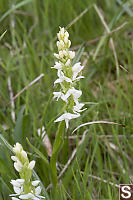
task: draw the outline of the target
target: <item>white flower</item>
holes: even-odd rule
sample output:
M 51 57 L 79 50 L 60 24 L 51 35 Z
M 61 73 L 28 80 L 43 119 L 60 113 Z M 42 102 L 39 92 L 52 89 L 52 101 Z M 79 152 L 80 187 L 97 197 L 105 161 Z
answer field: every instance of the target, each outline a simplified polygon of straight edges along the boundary
M 60 59 L 59 54 L 54 53 L 54 56 L 58 59 Z
M 36 186 L 41 182 L 38 180 L 34 181 L 32 181 L 32 185 L 35 186 Z
M 27 154 L 23 149 L 21 152 L 21 156 L 22 155 L 24 159 L 27 159 Z
M 35 190 L 35 195 L 37 195 L 35 196 L 40 195 L 41 191 L 41 187 L 39 185 Z
M 23 187 L 18 187 L 14 186 L 13 188 L 15 193 L 18 195 L 20 195 L 23 191 Z
M 29 194 L 24 194 L 19 196 L 20 199 L 29 199 L 36 200 L 40 200 L 40 198 L 43 198 L 44 200 L 45 197 L 37 195 L 31 194 L 33 193 L 27 193 Z
M 87 109 L 85 107 L 82 111 L 81 108 L 85 105 L 82 103 L 77 102 L 75 106 L 73 107 L 73 111 L 74 113 L 81 112 L 85 110 Z
M 61 49 L 61 51 L 59 51 L 59 57 L 61 60 L 64 56 L 64 53 Z
M 72 41 L 68 40 L 68 48 L 71 46 L 71 42 Z
M 60 99 L 63 94 L 62 92 L 53 92 L 54 97 L 52 98 L 57 98 L 57 102 L 58 101 L 59 97 Z
M 73 59 L 75 56 L 75 52 L 73 51 L 69 51 L 69 55 L 70 59 Z
M 46 133 L 45 127 L 43 125 L 41 129 L 40 127 L 37 131 L 39 136 L 41 135 L 42 139 L 45 135 Z
M 53 68 L 57 69 L 58 70 L 57 75 L 58 75 L 58 79 L 54 82 L 54 85 L 58 83 L 60 83 L 61 89 L 59 92 L 53 92 L 54 98 L 56 98 L 58 102 L 59 97 L 60 98 L 65 102 L 66 102 L 66 112 L 68 109 L 70 113 L 66 113 L 59 117 L 55 122 L 65 120 L 66 124 L 67 129 L 69 120 L 73 118 L 76 118 L 81 115 L 79 113 L 85 110 L 81 108 L 85 105 L 83 104 L 78 102 L 79 97 L 82 95 L 82 91 L 78 90 L 77 90 L 74 88 L 75 84 L 79 79 L 84 78 L 84 76 L 81 76 L 80 73 L 83 70 L 84 66 L 82 66 L 80 62 L 77 63 L 72 66 L 72 60 L 75 56 L 75 52 L 73 51 L 69 51 L 70 45 L 71 45 L 71 41 L 69 39 L 69 34 L 65 29 L 60 27 L 60 30 L 57 36 L 59 40 L 58 42 L 57 40 L 58 54 L 54 54 L 54 55 L 58 60 L 59 58 L 59 62 L 56 62 Z
M 18 197 L 21 199 L 31 199 L 35 198 L 35 195 L 31 194 L 33 193 L 29 193 L 27 194 L 23 194 Z
M 79 62 L 77 63 L 72 67 L 73 75 L 73 80 L 77 80 L 76 79 L 79 73 L 83 70 L 84 66 L 81 66 L 81 63 Z M 81 76 L 80 75 L 80 79 L 82 77 L 83 78 L 85 77 Z
M 11 159 L 16 162 L 18 159 L 16 156 L 11 156 Z
M 12 200 L 20 200 L 18 198 L 14 197 L 12 197 Z
M 69 37 L 69 33 L 66 31 L 65 30 L 64 37 L 68 38 Z
M 70 95 L 73 95 L 74 101 L 77 102 L 79 97 L 82 95 L 82 91 L 81 90 L 77 90 L 73 87 L 74 88 L 69 89 L 65 95 L 61 97 L 63 98 L 62 99 L 66 102 L 67 102 L 67 98 L 68 99 Z
M 35 161 L 34 160 L 30 162 L 28 168 L 32 170 L 33 169 L 35 165 Z
M 69 43 L 68 42 L 68 37 L 66 36 L 65 35 L 64 40 L 65 44 Z
M 53 122 L 57 122 L 65 120 L 66 126 L 67 130 L 68 128 L 68 124 L 71 119 L 79 117 L 81 115 L 79 113 L 75 114 L 70 113 L 66 113 L 62 115 Z
M 16 160 L 18 161 L 14 163 L 14 168 L 19 172 L 21 172 L 22 168 L 23 167 L 21 162 L 18 160 Z
M 65 45 L 63 41 L 61 40 L 59 41 L 57 41 L 57 46 L 59 50 L 63 49 Z
M 56 68 L 54 69 L 61 70 L 62 68 L 62 64 L 58 62 L 55 62 L 55 63 L 54 67 L 50 67 L 52 68 Z
M 15 180 L 11 180 L 11 182 L 10 182 L 13 186 L 20 187 L 22 186 L 25 181 L 24 179 L 17 179 Z
M 62 29 L 60 26 L 60 36 L 63 37 L 65 32 L 64 26 Z
M 65 66 L 69 66 L 71 62 L 69 58 L 65 64 Z
M 18 143 L 17 142 L 15 146 L 14 144 L 13 150 L 16 154 L 21 152 L 23 149 L 21 144 Z
M 57 79 L 54 83 L 54 85 L 58 83 L 62 83 L 64 81 L 72 83 L 72 80 L 70 78 L 66 77 L 62 71 L 58 71 L 58 75 L 59 79 Z

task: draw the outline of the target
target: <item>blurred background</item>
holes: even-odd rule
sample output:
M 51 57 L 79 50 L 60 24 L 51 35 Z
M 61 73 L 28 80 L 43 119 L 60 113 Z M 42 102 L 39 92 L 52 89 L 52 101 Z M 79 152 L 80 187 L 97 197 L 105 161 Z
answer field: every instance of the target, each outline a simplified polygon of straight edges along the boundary
M 132 183 L 132 159 L 133 147 L 132 133 L 133 109 L 133 38 L 133 1 L 111 0 L 70 0 L 0 0 L 0 36 L 5 32 L 0 42 L 0 131 L 12 146 L 16 141 L 20 141 L 28 152 L 29 148 L 26 142 L 26 136 L 42 152 L 47 155 L 47 153 L 42 142 L 38 137 L 37 132 L 38 128 L 44 126 L 52 144 L 58 124 L 52 123 L 61 110 L 61 104 L 52 99 L 54 90 L 53 83 L 57 78 L 56 71 L 50 68 L 54 65 L 55 59 L 52 53 L 57 52 L 56 41 L 56 35 L 59 30 L 59 26 L 66 28 L 70 35 L 70 39 L 72 43 L 71 49 L 77 51 L 83 44 L 81 62 L 85 66 L 83 74 L 86 77 L 80 81 L 79 87 L 83 93 L 81 101 L 86 103 L 87 110 L 83 112 L 80 118 L 72 120 L 69 131 L 69 136 L 78 125 L 88 122 L 100 120 L 117 122 L 126 125 L 127 128 L 109 125 L 97 125 L 85 126 L 77 131 L 74 137 L 69 139 L 68 149 L 64 148 L 60 157 L 59 168 L 62 169 L 71 155 L 75 147 L 79 149 L 78 153 L 73 162 L 70 168 L 64 175 L 62 181 L 63 185 L 59 190 L 60 192 L 54 198 L 50 192 L 51 199 L 117 199 L 118 197 L 118 183 Z M 8 199 L 8 195 L 12 189 L 8 181 L 15 175 L 10 159 L 8 150 L 1 143 L 0 150 L 0 185 L 1 199 Z M 46 188 L 50 182 L 48 175 L 45 171 L 42 160 L 38 158 L 38 165 L 36 169 Z M 78 148 L 78 143 L 85 131 L 87 131 L 87 136 L 81 148 Z M 34 84 L 28 85 L 34 80 L 42 74 L 45 74 Z M 12 103 L 10 100 L 17 95 Z M 21 94 L 18 93 L 27 86 Z M 89 175 L 94 175 L 100 179 L 95 178 Z M 117 185 L 112 185 L 108 182 L 112 182 Z

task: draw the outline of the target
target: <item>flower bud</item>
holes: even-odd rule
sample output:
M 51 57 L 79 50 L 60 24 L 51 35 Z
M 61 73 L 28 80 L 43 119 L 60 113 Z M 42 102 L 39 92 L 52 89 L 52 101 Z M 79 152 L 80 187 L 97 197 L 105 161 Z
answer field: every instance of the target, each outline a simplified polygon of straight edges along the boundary
M 16 162 L 18 159 L 16 156 L 11 156 L 11 159 Z
M 54 53 L 54 55 L 58 60 L 60 58 L 58 54 Z
M 21 144 L 17 143 L 16 144 L 15 146 L 14 144 L 13 151 L 16 153 L 20 153 L 23 149 Z
M 18 161 L 14 163 L 14 168 L 19 172 L 21 172 L 22 168 L 22 164 L 18 159 Z
M 41 182 L 38 180 L 34 181 L 32 181 L 32 185 L 35 186 L 36 186 Z
M 27 153 L 23 150 L 22 150 L 21 154 L 25 160 L 26 158 L 27 160 Z
M 69 55 L 70 59 L 73 59 L 75 56 L 75 52 L 73 51 L 69 51 Z
M 35 165 L 35 161 L 34 160 L 30 162 L 28 167 L 31 171 L 33 169 Z
M 69 66 L 71 62 L 69 58 L 65 64 L 65 66 Z

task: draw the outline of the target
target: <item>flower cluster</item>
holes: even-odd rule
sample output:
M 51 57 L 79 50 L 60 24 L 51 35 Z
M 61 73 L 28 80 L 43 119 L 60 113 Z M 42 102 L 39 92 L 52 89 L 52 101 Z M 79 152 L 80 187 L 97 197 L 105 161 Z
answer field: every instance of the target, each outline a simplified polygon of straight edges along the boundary
M 64 114 L 59 117 L 59 118 L 54 121 L 57 122 L 65 120 L 66 124 L 66 128 L 68 128 L 68 124 L 71 119 L 79 117 L 81 112 L 86 109 L 81 110 L 84 105 L 83 103 L 79 103 L 78 98 L 82 95 L 82 91 L 80 90 L 75 89 L 76 82 L 80 80 L 80 79 L 85 77 L 80 75 L 81 71 L 83 70 L 84 66 L 82 66 L 80 62 L 77 63 L 73 65 L 72 62 L 75 56 L 75 52 L 69 50 L 71 43 L 71 41 L 67 38 L 69 38 L 69 34 L 65 29 L 60 27 L 60 31 L 57 35 L 59 41 L 57 41 L 58 52 L 60 53 L 56 54 L 56 52 L 54 55 L 58 60 L 52 68 L 57 69 L 57 72 L 58 78 L 54 83 L 54 85 L 59 84 L 60 84 L 61 88 L 59 92 L 54 92 L 54 98 L 58 98 L 57 99 L 61 98 L 65 104 L 64 113 Z
M 23 149 L 22 145 L 18 143 L 17 142 L 15 146 L 14 144 L 13 150 L 15 154 L 15 156 L 11 156 L 11 158 L 14 162 L 14 166 L 17 171 L 19 172 L 20 178 L 21 179 L 11 180 L 11 184 L 13 185 L 14 192 L 17 194 L 11 194 L 12 200 L 28 199 L 33 200 L 39 200 L 46 197 L 40 196 L 41 191 L 41 187 L 39 186 L 39 182 L 41 181 L 35 180 L 36 181 L 31 181 L 32 171 L 35 165 L 35 161 L 34 160 L 30 162 L 29 161 L 27 155 L 27 154 Z

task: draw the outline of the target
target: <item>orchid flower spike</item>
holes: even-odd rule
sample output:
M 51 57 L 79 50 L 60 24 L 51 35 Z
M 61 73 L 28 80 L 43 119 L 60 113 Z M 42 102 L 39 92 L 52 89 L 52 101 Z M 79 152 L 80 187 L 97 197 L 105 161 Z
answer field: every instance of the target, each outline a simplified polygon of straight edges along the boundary
M 53 92 L 54 96 L 57 100 L 57 102 L 60 98 L 64 103 L 65 105 L 64 114 L 62 114 L 59 118 L 54 121 L 57 122 L 65 120 L 67 129 L 69 126 L 69 121 L 72 119 L 79 117 L 81 112 L 85 110 L 81 108 L 85 105 L 83 103 L 79 103 L 79 98 L 82 94 L 82 91 L 80 90 L 75 89 L 76 82 L 80 80 L 80 79 L 85 77 L 81 75 L 81 73 L 82 69 L 83 71 L 84 66 L 82 66 L 80 62 L 76 63 L 73 66 L 72 61 L 75 57 L 75 53 L 74 51 L 70 51 L 69 49 L 71 45 L 71 41 L 69 39 L 69 34 L 65 29 L 60 27 L 60 31 L 57 34 L 58 39 L 57 44 L 58 50 L 58 54 L 56 53 L 53 55 L 55 56 L 57 60 L 53 68 L 57 70 L 57 74 L 58 78 L 54 83 L 54 85 L 59 84 L 60 86 L 60 91 Z
M 27 154 L 23 149 L 22 145 L 20 143 L 16 143 L 13 148 L 13 152 L 15 153 L 15 156 L 11 156 L 11 158 L 14 162 L 14 167 L 19 174 L 20 175 L 20 179 L 13 180 L 12 179 L 10 183 L 14 186 L 13 187 L 15 194 L 11 194 L 10 196 L 12 199 L 13 200 L 27 199 L 28 200 L 40 200 L 46 198 L 42 196 L 41 195 L 41 188 L 39 185 L 40 181 L 38 180 L 31 181 L 32 171 L 35 165 L 35 161 L 33 160 L 30 162 L 29 162 Z

